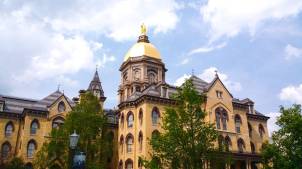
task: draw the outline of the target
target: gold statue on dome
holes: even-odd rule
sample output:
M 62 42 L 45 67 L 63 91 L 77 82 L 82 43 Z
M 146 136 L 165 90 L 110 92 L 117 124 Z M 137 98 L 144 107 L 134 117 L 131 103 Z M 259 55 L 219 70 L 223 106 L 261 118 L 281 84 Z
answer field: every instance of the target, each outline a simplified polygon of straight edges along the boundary
M 141 35 L 146 35 L 147 29 L 145 25 L 144 26 L 144 22 L 141 26 Z

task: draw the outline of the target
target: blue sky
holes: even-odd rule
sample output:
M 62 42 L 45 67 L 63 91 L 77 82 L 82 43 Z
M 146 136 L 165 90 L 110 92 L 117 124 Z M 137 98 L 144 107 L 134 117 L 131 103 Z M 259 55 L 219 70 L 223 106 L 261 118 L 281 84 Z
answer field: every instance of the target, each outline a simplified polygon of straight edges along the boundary
M 40 99 L 46 96 L 57 89 L 58 83 L 69 98 L 77 96 L 79 90 L 87 88 L 95 69 L 98 64 L 103 87 L 107 98 L 105 106 L 111 108 L 117 105 L 117 90 L 120 80 L 120 74 L 118 70 L 128 49 L 135 43 L 139 32 L 140 24 L 146 23 L 150 41 L 157 47 L 168 70 L 166 81 L 172 84 L 178 84 L 194 70 L 194 74 L 209 81 L 214 77 L 214 70 L 218 70 L 220 77 L 235 97 L 242 99 L 248 97 L 255 101 L 257 110 L 272 117 L 270 124 L 274 122 L 280 105 L 289 105 L 302 102 L 302 0 L 210 0 L 206 1 L 142 0 L 109 1 L 89 0 L 67 0 L 63 2 L 59 0 L 43 1 L 0 0 L 0 56 L 1 60 L 0 73 L 0 94 Z M 271 125 L 270 130 L 274 130 L 276 126 Z

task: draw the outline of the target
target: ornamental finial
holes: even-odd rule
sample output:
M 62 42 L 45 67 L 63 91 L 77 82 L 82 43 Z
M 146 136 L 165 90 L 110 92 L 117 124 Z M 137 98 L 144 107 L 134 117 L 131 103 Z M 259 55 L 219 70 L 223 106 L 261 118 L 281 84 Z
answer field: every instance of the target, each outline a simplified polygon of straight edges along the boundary
M 144 23 L 141 25 L 141 35 L 146 35 L 147 31 L 147 29 Z

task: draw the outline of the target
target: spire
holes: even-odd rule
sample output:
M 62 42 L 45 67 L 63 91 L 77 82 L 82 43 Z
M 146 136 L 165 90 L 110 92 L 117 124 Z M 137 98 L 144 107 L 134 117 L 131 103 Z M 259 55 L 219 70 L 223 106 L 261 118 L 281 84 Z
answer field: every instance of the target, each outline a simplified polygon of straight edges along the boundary
M 104 92 L 102 88 L 102 87 L 98 73 L 98 70 L 96 69 L 95 73 L 92 80 L 89 85 L 88 89 L 86 90 L 92 92 L 94 95 L 100 98 L 105 98 L 104 96 Z
M 137 42 L 139 43 L 140 42 L 150 43 L 150 41 L 148 39 L 147 33 L 147 29 L 145 25 L 143 23 L 141 26 L 141 33 L 139 37 Z

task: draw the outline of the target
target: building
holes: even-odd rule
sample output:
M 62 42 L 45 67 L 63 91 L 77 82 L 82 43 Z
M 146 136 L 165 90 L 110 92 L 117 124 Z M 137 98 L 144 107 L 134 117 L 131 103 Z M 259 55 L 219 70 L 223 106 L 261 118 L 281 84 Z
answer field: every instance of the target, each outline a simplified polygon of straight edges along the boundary
M 52 129 L 64 124 L 65 117 L 72 109 L 79 100 L 78 98 L 70 99 L 62 92 L 59 89 L 48 96 L 40 100 L 36 100 L 3 95 L 0 95 L 0 126 L 1 130 L 0 139 L 1 152 L 0 161 L 0 169 L 2 164 L 14 157 L 21 157 L 25 162 L 28 167 L 32 167 L 32 163 L 36 152 L 41 148 L 43 144 L 48 139 Z M 106 101 L 97 70 L 87 90 L 80 90 L 80 94 L 89 91 L 95 94 L 99 98 L 101 106 Z M 104 112 L 108 119 L 108 124 L 109 132 L 110 130 L 114 136 L 117 126 L 116 111 L 106 109 Z M 111 166 L 114 166 L 115 161 L 111 159 Z M 116 159 L 115 155 L 113 159 Z
M 108 160 L 111 169 L 115 168 L 120 169 L 139 169 L 143 168 L 139 161 L 139 157 L 150 158 L 149 152 L 151 148 L 148 142 L 152 135 L 164 132 L 161 127 L 161 119 L 165 114 L 165 108 L 176 104 L 171 95 L 176 92 L 176 87 L 166 83 L 165 79 L 167 70 L 159 52 L 155 46 L 150 42 L 146 33 L 146 29 L 143 27 L 142 31 L 136 43 L 128 51 L 120 68 L 121 80 L 118 90 L 119 101 L 118 110 L 105 110 L 108 120 L 109 132 L 113 135 L 114 141 L 114 154 L 112 159 Z M 228 168 L 240 169 L 247 169 L 262 168 L 259 164 L 259 152 L 264 141 L 268 140 L 267 120 L 270 118 L 260 113 L 255 109 L 253 101 L 247 98 L 242 100 L 236 99 L 229 91 L 217 75 L 209 84 L 196 76 L 192 75 L 191 79 L 197 91 L 202 94 L 206 95 L 206 104 L 202 105 L 208 114 L 206 117 L 206 121 L 216 124 L 217 130 L 220 134 L 219 138 L 215 144 L 219 146 L 224 142 L 228 149 L 236 163 Z M 0 95 L 0 127 L 4 132 L 0 133 L 1 157 L 1 162 L 6 162 L 10 157 L 15 156 L 22 157 L 30 167 L 35 153 L 42 145 L 49 135 L 51 129 L 63 125 L 66 114 L 71 111 L 75 104 L 79 102 L 80 98 L 75 98 L 71 100 L 58 90 L 41 100 L 36 100 Z M 88 90 L 79 90 L 79 96 L 87 91 L 89 91 L 99 98 L 101 106 L 106 99 L 97 70 L 89 85 Z
M 173 106 L 175 103 L 170 96 L 176 92 L 176 88 L 170 85 L 165 82 L 165 74 L 167 70 L 156 47 L 150 42 L 144 30 L 136 42 L 124 57 L 124 61 L 120 67 L 121 77 L 121 83 L 118 90 L 120 102 L 118 106 L 120 111 L 118 132 L 119 140 L 119 158 L 118 169 L 138 169 L 142 168 L 142 164 L 140 164 L 139 157 L 151 158 L 149 154 L 151 148 L 147 142 L 153 135 L 162 132 L 161 125 L 161 117 L 165 115 L 165 107 Z M 254 107 L 254 102 L 249 99 L 240 100 L 233 97 L 232 95 L 220 79 L 218 75 L 209 83 L 193 75 L 190 77 L 195 87 L 198 92 L 206 95 L 206 103 L 203 108 L 209 113 L 206 117 L 207 122 L 215 123 L 218 131 L 220 135 L 216 145 L 221 145 L 223 141 L 227 145 L 236 163 L 229 168 L 244 168 L 249 169 L 259 167 L 259 158 L 258 154 L 263 142 L 268 140 L 267 117 L 257 111 Z

